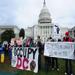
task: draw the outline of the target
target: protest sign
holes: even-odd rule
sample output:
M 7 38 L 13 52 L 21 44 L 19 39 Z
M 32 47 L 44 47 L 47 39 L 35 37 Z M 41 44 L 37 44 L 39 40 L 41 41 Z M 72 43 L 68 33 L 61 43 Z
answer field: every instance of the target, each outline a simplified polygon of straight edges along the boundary
M 60 26 L 57 24 L 55 24 L 54 27 L 54 37 L 55 39 L 59 39 L 60 37 Z
M 61 58 L 71 59 L 75 59 L 74 48 L 74 43 L 68 42 L 69 43 L 65 42 L 46 42 L 45 45 L 44 56 L 52 57 Z
M 30 48 L 24 47 L 26 48 L 13 48 L 12 53 L 12 57 L 11 66 L 14 67 L 18 68 L 19 69 L 31 71 L 35 73 L 39 72 L 38 71 L 38 49 L 36 48 Z
M 7 45 L 8 43 L 9 42 L 5 41 L 4 40 L 3 45 Z
M 18 45 L 22 45 L 23 39 L 22 41 L 22 37 L 20 38 L 12 38 L 11 41 L 11 45 L 14 45 L 14 41 L 16 41 Z

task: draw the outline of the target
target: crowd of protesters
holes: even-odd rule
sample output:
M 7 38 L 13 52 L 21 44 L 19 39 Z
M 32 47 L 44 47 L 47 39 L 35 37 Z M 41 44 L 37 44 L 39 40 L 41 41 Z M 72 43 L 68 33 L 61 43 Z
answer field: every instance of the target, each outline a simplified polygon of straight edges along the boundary
M 0 47 L 0 58 L 1 56 L 1 51 L 2 51 L 6 54 L 4 55 L 9 55 L 9 60 L 11 60 L 12 53 L 11 48 L 11 47 L 37 47 L 39 51 L 38 65 L 38 68 L 40 71 L 42 63 L 41 58 L 42 50 L 44 50 L 44 44 L 42 44 L 40 40 L 40 36 L 38 36 L 37 39 L 37 44 L 34 43 L 32 38 L 31 37 L 29 41 L 27 41 L 27 43 L 22 44 L 24 45 L 18 45 L 16 41 L 14 41 L 14 45 L 12 46 L 11 46 L 9 42 L 7 45 L 3 44 L 5 45 L 1 44 Z M 49 69 L 50 64 L 52 68 L 53 71 L 54 69 L 54 67 L 56 61 L 56 67 L 57 71 L 59 71 L 59 67 L 58 64 L 59 66 L 58 62 L 58 58 L 50 57 L 45 56 L 44 59 L 45 57 L 45 72 L 51 71 Z M 70 71 L 70 75 L 73 75 L 72 64 L 72 60 L 65 59 L 64 62 L 65 60 L 65 75 L 69 74 L 68 73 L 68 62 L 69 60 Z M 72 42 L 73 41 L 69 38 L 69 34 L 67 31 L 65 34 L 65 39 L 64 37 L 62 41 L 60 40 L 62 39 L 58 39 L 58 42 Z M 46 42 L 56 42 L 55 39 L 54 39 L 51 37 L 49 37 Z
M 11 47 L 10 43 L 6 44 L 1 44 L 0 47 L 0 58 L 2 53 L 3 54 L 5 55 L 3 56 L 9 56 L 9 60 L 11 60 L 12 53 L 11 49 L 12 45 Z M 16 40 L 14 43 L 14 47 L 17 47 Z
M 51 57 L 53 58 L 45 56 L 45 72 L 48 72 L 49 70 L 49 66 L 52 65 L 52 70 L 54 70 L 55 60 L 56 62 L 56 67 L 57 71 L 59 71 L 58 60 L 58 58 Z M 70 71 L 70 75 L 73 75 L 72 62 L 72 60 L 70 59 L 65 59 L 65 75 L 69 74 L 68 73 L 68 62 L 69 60 Z M 38 41 L 38 42 L 37 46 L 39 51 L 39 61 L 38 66 L 39 64 L 39 69 L 41 69 L 41 65 L 42 61 L 41 63 L 41 57 L 42 47 L 43 47 L 41 42 L 40 41 L 40 36 L 37 37 Z M 62 41 L 60 40 L 62 39 L 58 39 L 58 42 L 68 42 L 72 42 L 71 38 L 69 38 L 69 32 L 66 32 L 65 35 L 65 39 L 64 37 Z M 50 37 L 50 38 L 47 39 L 47 42 L 56 42 L 55 39 L 54 39 Z

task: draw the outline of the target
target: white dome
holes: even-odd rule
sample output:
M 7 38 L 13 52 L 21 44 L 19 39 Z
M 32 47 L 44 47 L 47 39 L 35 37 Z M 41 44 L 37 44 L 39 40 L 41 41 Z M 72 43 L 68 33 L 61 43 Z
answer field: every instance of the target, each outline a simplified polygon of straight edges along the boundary
M 49 11 L 46 6 L 44 6 L 41 11 L 41 13 L 44 12 L 49 12 Z
M 41 23 L 51 23 L 52 21 L 53 20 L 49 17 L 51 16 L 49 12 L 49 11 L 45 5 L 44 5 L 39 16 L 39 18 L 38 22 Z

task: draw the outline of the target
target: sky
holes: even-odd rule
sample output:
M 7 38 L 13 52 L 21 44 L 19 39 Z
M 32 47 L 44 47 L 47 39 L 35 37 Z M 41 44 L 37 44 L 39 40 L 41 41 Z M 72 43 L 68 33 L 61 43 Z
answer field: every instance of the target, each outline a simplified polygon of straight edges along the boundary
M 24 28 L 24 29 L 28 27 L 32 27 L 33 25 L 37 25 L 38 23 L 39 15 L 41 11 L 42 7 L 43 9 L 43 4 L 44 0 L 0 0 L 0 25 L 16 25 L 20 28 Z M 46 2 L 46 6 L 48 9 L 51 15 L 52 21 L 53 23 L 57 23 L 62 27 L 66 27 L 71 28 L 75 26 L 75 0 L 45 0 Z

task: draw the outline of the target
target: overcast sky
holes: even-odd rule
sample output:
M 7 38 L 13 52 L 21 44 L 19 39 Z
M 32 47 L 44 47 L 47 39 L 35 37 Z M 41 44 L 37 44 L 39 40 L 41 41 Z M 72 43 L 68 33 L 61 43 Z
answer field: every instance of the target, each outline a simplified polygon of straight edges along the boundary
M 38 24 L 38 20 L 41 9 L 42 9 L 44 0 L 0 0 L 0 25 L 16 25 L 20 28 L 25 28 L 30 27 L 34 25 L 37 25 Z M 60 26 L 64 27 L 68 27 L 70 28 L 75 26 L 75 0 L 46 0 L 46 5 L 51 15 L 52 21 L 54 23 L 59 23 Z

